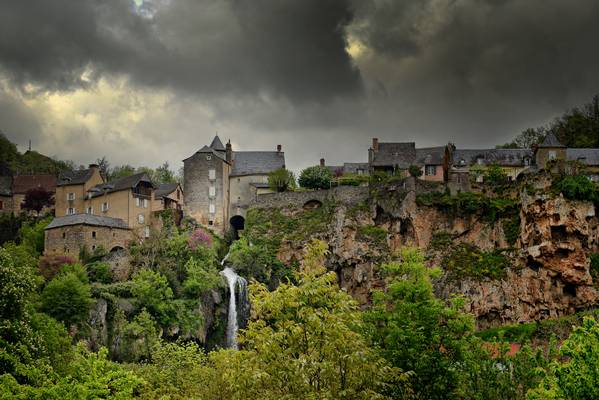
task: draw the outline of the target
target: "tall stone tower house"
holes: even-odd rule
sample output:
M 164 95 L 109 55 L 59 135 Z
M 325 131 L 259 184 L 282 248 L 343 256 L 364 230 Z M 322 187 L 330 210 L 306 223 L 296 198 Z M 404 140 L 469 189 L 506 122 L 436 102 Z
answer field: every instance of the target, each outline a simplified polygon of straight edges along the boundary
M 221 234 L 230 228 L 237 230 L 243 229 L 247 209 L 250 203 L 257 195 L 271 191 L 268 187 L 268 174 L 276 169 L 285 167 L 285 158 L 280 145 L 276 146 L 276 151 L 233 151 L 230 141 L 225 147 L 217 134 L 209 146 L 204 146 L 190 157 L 184 160 L 184 194 L 186 214 L 205 226 Z

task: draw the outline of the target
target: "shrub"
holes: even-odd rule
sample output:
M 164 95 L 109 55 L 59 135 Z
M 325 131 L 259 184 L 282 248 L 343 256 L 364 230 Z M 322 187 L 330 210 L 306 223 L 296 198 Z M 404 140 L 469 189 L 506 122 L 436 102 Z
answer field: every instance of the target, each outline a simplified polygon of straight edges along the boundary
M 329 169 L 325 167 L 319 166 L 312 166 L 314 167 L 309 167 L 303 170 L 302 171 L 299 178 L 299 186 L 310 189 L 328 189 L 331 185 L 332 175 Z
M 295 178 L 293 172 L 288 170 L 284 168 L 279 168 L 269 173 L 268 180 L 269 187 L 276 192 L 284 192 L 294 188 L 295 186 Z
M 475 246 L 464 243 L 460 243 L 452 248 L 450 252 L 443 258 L 442 264 L 452 276 L 457 279 L 468 277 L 479 279 L 485 278 L 496 279 L 502 279 L 506 273 L 506 269 L 511 266 L 510 260 L 499 250 L 488 252 L 483 251 Z
M 176 317 L 173 311 L 172 303 L 174 295 L 172 290 L 169 286 L 167 278 L 163 275 L 157 272 L 145 269 L 143 269 L 134 274 L 133 279 L 133 285 L 131 288 L 131 292 L 140 307 L 145 307 L 159 323 L 162 327 L 168 327 L 174 322 Z
M 410 176 L 414 177 L 418 177 L 422 176 L 422 170 L 419 166 L 415 165 L 410 165 L 408 169 Z
M 599 192 L 596 185 L 585 176 L 583 175 L 569 175 L 563 177 L 555 182 L 554 183 L 555 188 L 564 195 L 567 199 L 575 200 L 599 202 Z
M 203 229 L 200 228 L 193 231 L 190 236 L 188 240 L 188 246 L 194 251 L 198 250 L 198 247 L 211 248 L 212 246 L 212 237 Z
M 110 264 L 103 262 L 94 262 L 86 265 L 89 278 L 93 282 L 97 282 L 105 284 L 110 284 L 112 281 L 112 275 L 110 271 Z
M 33 222 L 25 224 L 21 227 L 20 234 L 21 244 L 25 246 L 38 255 L 43 253 L 44 249 L 44 230 L 47 225 L 51 222 L 53 218 L 51 215 L 34 223 Z
M 20 207 L 26 210 L 35 211 L 39 213 L 44 207 L 48 207 L 54 205 L 54 196 L 52 192 L 48 191 L 41 187 L 31 189 L 26 192 L 24 200 Z
M 269 283 L 273 265 L 275 261 L 275 257 L 266 245 L 259 244 L 251 245 L 246 238 L 242 238 L 234 243 L 231 247 L 229 258 L 226 260 L 239 274 L 249 279 L 253 278 L 262 283 Z
M 71 265 L 75 263 L 74 259 L 70 257 L 62 255 L 47 255 L 40 258 L 38 263 L 39 269 L 40 274 L 48 281 L 54 278 L 61 270 L 62 266 L 67 265 Z
M 484 182 L 492 186 L 498 186 L 504 184 L 508 182 L 508 176 L 499 165 L 495 164 L 488 167 L 484 173 Z
M 211 263 L 192 257 L 185 263 L 186 278 L 183 282 L 183 288 L 186 296 L 190 298 L 198 298 L 205 293 L 212 289 L 216 288 L 221 281 L 218 271 L 215 270 Z
M 369 182 L 369 177 L 365 175 L 350 174 L 346 174 L 337 178 L 336 181 L 339 186 L 360 186 L 361 184 Z
M 60 321 L 64 322 L 67 327 L 84 321 L 87 317 L 92 300 L 89 285 L 81 281 L 73 271 L 65 274 L 61 275 L 50 281 L 41 294 L 41 310 Z

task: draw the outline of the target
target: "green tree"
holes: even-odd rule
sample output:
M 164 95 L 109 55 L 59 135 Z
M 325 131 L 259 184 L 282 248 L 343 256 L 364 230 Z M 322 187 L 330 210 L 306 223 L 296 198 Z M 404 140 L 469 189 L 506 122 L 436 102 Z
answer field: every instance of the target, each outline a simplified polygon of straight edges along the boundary
M 296 398 L 365 399 L 383 398 L 382 394 L 393 379 L 405 384 L 405 374 L 391 368 L 369 347 L 360 333 L 362 322 L 357 304 L 348 294 L 338 288 L 336 274 L 327 272 L 323 264 L 327 251 L 325 242 L 314 240 L 307 246 L 303 264 L 296 277 L 299 285 L 283 284 L 271 293 L 264 285 L 256 283 L 250 287 L 254 318 L 239 339 L 243 347 L 240 380 L 234 383 L 247 398 L 262 398 L 267 399 Z
M 161 166 L 157 167 L 154 174 L 155 183 L 159 184 L 172 183 L 176 183 L 176 177 L 174 172 L 170 170 L 169 162 L 164 162 Z
M 221 281 L 221 278 L 211 262 L 194 257 L 191 257 L 185 265 L 186 277 L 183 283 L 184 292 L 187 297 L 196 299 L 211 290 L 217 287 Z
M 44 250 L 44 232 L 46 226 L 52 221 L 53 217 L 52 216 L 48 216 L 43 219 L 39 220 L 35 222 L 24 224 L 19 232 L 21 244 L 29 249 L 36 255 L 41 255 Z
M 90 287 L 87 282 L 82 282 L 79 273 L 73 271 L 60 274 L 48 283 L 42 292 L 41 297 L 41 310 L 60 321 L 64 322 L 67 327 L 85 321 L 88 315 L 92 302 Z
M 576 399 L 587 400 L 599 398 L 598 372 L 599 368 L 599 325 L 592 317 L 585 317 L 582 326 L 575 327 L 571 334 L 559 349 L 560 358 L 550 364 L 546 375 L 537 388 L 530 391 L 527 396 L 528 400 Z
M 419 166 L 415 165 L 410 165 L 408 169 L 410 176 L 414 177 L 418 177 L 422 176 L 422 170 Z
M 269 283 L 271 276 L 272 268 L 276 261 L 266 245 L 262 245 L 258 244 L 254 245 L 250 244 L 246 238 L 241 238 L 232 244 L 227 262 L 241 275 L 248 279 L 252 278 L 263 283 Z
M 158 322 L 163 327 L 168 327 L 175 322 L 175 317 L 172 302 L 174 298 L 173 292 L 166 277 L 158 272 L 146 269 L 143 269 L 134 274 L 133 279 L 132 294 L 140 307 L 145 307 Z
M 375 292 L 373 296 L 373 308 L 365 314 L 369 335 L 374 345 L 381 349 L 383 355 L 395 367 L 415 373 L 412 382 L 418 399 L 439 399 L 452 398 L 460 379 L 459 367 L 464 361 L 465 338 L 474 332 L 474 321 L 472 316 L 462 313 L 463 299 L 457 298 L 448 305 L 435 297 L 431 280 L 440 274 L 439 269 L 428 269 L 424 264 L 424 257 L 418 250 L 406 248 L 399 255 L 401 261 L 383 265 L 383 269 L 391 279 L 386 292 Z
M 535 129 L 529 128 L 525 130 L 515 137 L 513 141 L 497 147 L 500 148 L 518 148 L 529 149 L 536 145 L 540 144 L 544 139 L 547 133 L 544 127 Z
M 312 166 L 314 167 L 309 167 L 301 171 L 300 176 L 298 182 L 301 187 L 311 189 L 328 189 L 331 185 L 332 175 L 329 169 L 325 167 L 321 166 Z
M 496 187 L 504 184 L 508 182 L 508 176 L 499 165 L 493 164 L 487 168 L 484 172 L 484 182 L 492 186 Z
M 292 171 L 290 171 L 284 168 L 280 168 L 269 173 L 268 182 L 270 189 L 276 192 L 285 192 L 291 190 L 295 187 L 295 178 Z

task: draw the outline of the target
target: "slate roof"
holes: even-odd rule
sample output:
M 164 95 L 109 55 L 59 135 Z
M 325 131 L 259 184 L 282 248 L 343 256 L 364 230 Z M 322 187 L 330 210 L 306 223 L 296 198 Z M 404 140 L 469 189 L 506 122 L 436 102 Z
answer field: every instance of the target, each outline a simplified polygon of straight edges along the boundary
M 267 174 L 277 169 L 285 167 L 285 161 L 284 152 L 270 151 L 242 151 L 238 152 L 233 152 L 233 167 L 230 176 L 238 176 L 262 174 Z
M 13 181 L 12 190 L 13 194 L 26 194 L 29 190 L 42 187 L 47 191 L 51 192 L 55 192 L 56 190 L 57 181 L 56 176 L 47 174 L 43 175 L 20 175 L 14 176 Z
M 599 166 L 599 149 L 593 148 L 567 148 L 566 152 L 567 160 L 578 160 L 587 165 L 595 166 Z
M 445 146 L 437 146 L 439 147 L 422 148 L 416 149 L 416 165 L 442 165 L 445 154 Z
M 93 171 L 92 169 L 84 169 L 82 170 L 68 171 L 62 172 L 59 176 L 57 186 L 62 186 L 83 184 L 89 180 L 92 177 Z
M 399 168 L 406 169 L 416 161 L 416 151 L 414 142 L 393 143 L 391 142 L 382 142 L 378 144 L 378 151 L 374 152 L 373 155 L 372 166 L 398 166 Z
M 127 190 L 136 187 L 139 182 L 143 181 L 148 182 L 154 186 L 146 172 L 141 172 L 136 174 L 118 179 L 107 183 L 103 183 L 95 186 L 89 190 L 92 198 L 100 196 L 106 193 L 111 193 L 123 190 Z
M 179 183 L 170 183 L 166 184 L 163 184 L 159 185 L 155 192 L 155 198 L 158 199 L 167 196 L 172 193 L 179 187 Z
M 346 162 L 343 166 L 343 172 L 345 173 L 349 173 L 356 174 L 359 169 L 366 171 L 368 171 L 368 163 L 361 163 Z
M 0 176 L 0 196 L 12 196 L 12 183 L 13 179 L 12 176 Z
M 224 151 L 217 151 L 214 149 L 210 147 L 205 145 L 201 149 L 197 151 L 194 155 L 199 153 L 204 154 L 212 154 L 226 162 L 226 155 Z M 190 158 L 194 156 L 192 155 L 183 161 L 185 161 Z
M 73 214 L 75 215 L 70 215 L 54 218 L 51 223 L 47 225 L 46 230 L 67 226 L 78 225 L 84 225 L 99 226 L 123 229 L 129 229 L 125 222 L 122 219 L 90 214 Z
M 338 173 L 342 173 L 341 174 L 345 173 L 344 168 L 344 166 L 340 165 L 334 165 L 336 166 L 330 165 L 326 165 L 325 168 L 326 168 L 330 171 L 333 176 L 337 175 Z
M 545 148 L 550 147 L 548 148 L 563 147 L 567 147 L 562 144 L 561 144 L 557 138 L 553 133 L 548 133 L 550 134 L 547 134 L 544 140 L 538 147 Z
M 219 137 L 216 135 L 213 140 L 209 147 L 217 151 L 226 151 L 225 147 Z
M 469 166 L 478 164 L 477 159 L 482 158 L 482 165 L 488 165 L 497 164 L 501 166 L 525 166 L 524 160 L 526 156 L 532 160 L 533 156 L 533 151 L 529 149 L 456 149 L 453 153 L 453 166 Z

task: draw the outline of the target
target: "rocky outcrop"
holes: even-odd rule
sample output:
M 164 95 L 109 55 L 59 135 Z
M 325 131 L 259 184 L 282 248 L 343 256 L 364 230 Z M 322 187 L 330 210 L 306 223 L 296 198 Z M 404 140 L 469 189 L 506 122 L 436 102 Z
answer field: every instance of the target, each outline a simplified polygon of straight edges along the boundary
M 547 194 L 528 195 L 525 190 L 519 195 L 520 221 L 520 234 L 510 255 L 512 266 L 501 280 L 463 278 L 458 280 L 452 279 L 447 275 L 435 284 L 438 295 L 447 298 L 458 293 L 467 297 L 467 309 L 475 315 L 480 329 L 507 323 L 526 322 L 565 315 L 595 305 L 599 298 L 589 271 L 589 253 L 599 251 L 599 226 L 594 205 L 590 203 L 569 201 L 560 196 L 548 195 L 547 182 L 541 182 L 538 192 Z M 392 258 L 395 251 L 405 246 L 418 246 L 428 253 L 431 264 L 439 264 L 441 259 L 429 250 L 435 233 L 447 233 L 455 243 L 467 243 L 487 251 L 510 247 L 505 232 L 505 221 L 490 222 L 476 213 L 457 217 L 434 207 L 417 206 L 415 190 L 397 185 L 374 194 L 357 204 L 340 203 L 335 209 L 333 219 L 327 231 L 315 235 L 328 241 L 330 254 L 328 267 L 338 273 L 340 285 L 365 306 L 369 303 L 371 290 L 384 288 L 385 284 L 379 266 Z M 287 265 L 300 260 L 304 243 L 293 241 L 283 241 L 277 257 Z M 384 232 L 384 240 L 363 234 L 365 232 Z

